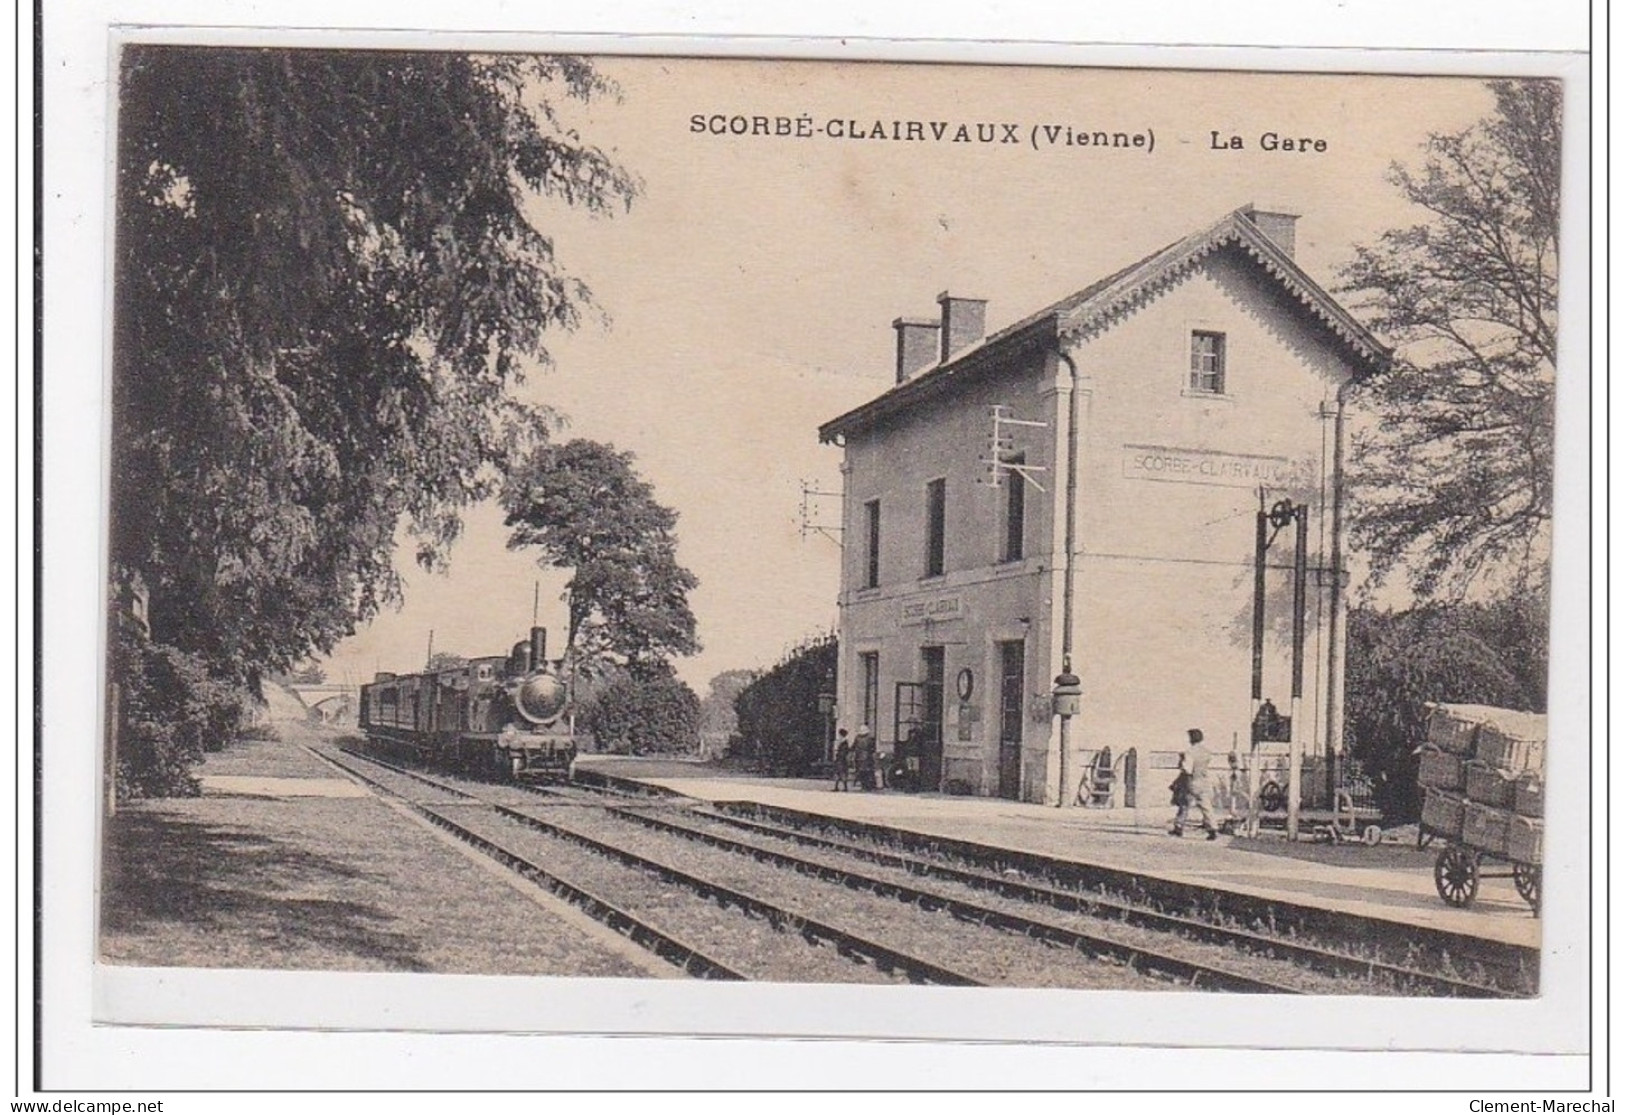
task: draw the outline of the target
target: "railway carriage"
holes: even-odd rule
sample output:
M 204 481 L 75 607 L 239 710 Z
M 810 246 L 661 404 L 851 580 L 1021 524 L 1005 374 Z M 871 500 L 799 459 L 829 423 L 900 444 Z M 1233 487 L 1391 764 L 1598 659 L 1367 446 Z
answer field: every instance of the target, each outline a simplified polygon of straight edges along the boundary
M 515 778 L 566 773 L 576 754 L 567 682 L 562 662 L 546 659 L 546 628 L 534 627 L 528 639 L 516 643 L 509 655 L 475 658 L 457 666 L 432 672 L 399 675 L 381 672 L 361 690 L 360 727 L 372 745 L 384 751 L 404 753 L 418 761 L 459 770 L 504 774 Z

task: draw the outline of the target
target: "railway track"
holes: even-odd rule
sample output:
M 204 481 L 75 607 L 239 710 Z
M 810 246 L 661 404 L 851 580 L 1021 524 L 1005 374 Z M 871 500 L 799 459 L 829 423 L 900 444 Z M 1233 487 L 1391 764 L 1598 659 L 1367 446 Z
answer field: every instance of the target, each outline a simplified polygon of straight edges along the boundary
M 1016 850 L 753 802 L 718 802 L 710 810 L 731 820 L 753 820 L 809 835 L 836 833 L 879 850 L 907 853 L 934 864 L 950 867 L 969 865 L 989 875 L 1032 882 L 1058 891 L 1112 899 L 1148 912 L 1186 911 L 1193 922 L 1232 928 L 1247 928 L 1269 940 L 1313 945 L 1337 954 L 1343 942 L 1360 942 L 1369 952 L 1369 961 L 1409 972 L 1444 974 L 1464 985 L 1456 994 L 1477 995 L 1474 986 L 1501 998 L 1532 996 L 1540 961 L 1539 950 L 1450 931 L 1140 874 L 1118 868 Z
M 992 871 L 946 865 L 919 857 L 806 833 L 796 829 L 699 809 L 687 816 L 768 840 L 767 844 L 731 838 L 716 830 L 675 821 L 632 808 L 616 808 L 611 811 L 658 830 L 678 834 L 852 886 L 863 886 L 902 900 L 959 907 L 965 900 L 954 894 L 920 889 L 886 878 L 875 878 L 841 866 L 840 858 L 858 859 L 909 877 L 944 881 L 970 892 L 995 895 L 1012 903 L 1000 906 L 1010 929 L 1032 933 L 1055 932 L 1058 940 L 1077 931 L 1066 927 L 1053 927 L 1015 911 L 1035 906 L 1073 913 L 1261 956 L 1283 959 L 1317 972 L 1384 983 L 1394 990 L 1417 994 L 1471 998 L 1506 997 L 1501 988 L 1238 928 L 1227 927 L 1194 918 L 1168 914 L 1107 897 L 1028 882 Z M 813 848 L 830 855 L 816 860 L 787 854 L 773 844 Z M 1114 940 L 1103 947 L 1131 949 L 1133 945 Z
M 425 786 L 478 802 L 507 820 L 608 857 L 777 926 L 789 925 L 808 940 L 834 944 L 836 951 L 923 982 L 969 984 L 995 982 L 965 973 L 909 966 L 908 952 L 851 933 L 835 919 L 815 917 L 741 887 L 718 884 L 715 869 L 703 876 L 627 849 L 645 843 L 591 818 L 607 818 L 934 915 L 946 914 L 962 924 L 989 928 L 1184 985 L 1216 990 L 1283 993 L 1350 992 L 1478 998 L 1507 997 L 1516 991 L 1434 969 L 1427 970 L 1281 935 L 1164 911 L 1100 892 L 1036 881 L 997 863 L 990 868 L 804 830 L 798 817 L 776 822 L 712 807 L 670 791 L 632 792 L 606 777 L 592 783 L 482 784 L 476 796 L 435 776 L 356 755 Z M 572 812 L 569 824 L 558 816 L 560 806 L 590 807 Z
M 681 887 L 704 905 L 730 908 L 772 928 L 774 932 L 734 934 L 736 946 L 743 940 L 751 952 L 775 944 L 790 944 L 797 955 L 794 962 L 804 980 L 852 979 L 973 986 L 981 982 L 949 967 L 866 938 L 791 909 L 619 847 L 596 841 L 567 827 L 549 823 L 461 786 L 343 748 L 343 757 L 318 750 L 329 762 L 416 812 L 425 819 L 577 905 L 596 918 L 693 975 L 716 979 L 770 978 L 750 973 L 749 964 L 708 954 L 625 901 L 614 900 L 570 877 L 583 867 L 579 858 L 572 864 L 576 872 L 559 870 L 557 847 L 526 847 L 513 827 L 529 829 L 561 842 L 573 843 L 600 859 L 611 859 L 631 873 Z M 651 901 L 647 886 L 629 886 L 634 880 L 617 880 L 629 891 L 641 891 L 645 906 L 662 906 L 668 919 L 673 913 L 670 890 Z M 405 780 L 438 792 L 430 798 L 402 787 Z M 719 928 L 712 917 L 704 927 L 713 937 Z M 832 974 L 830 958 L 838 956 L 841 973 Z M 833 949 L 807 949 L 806 945 L 833 945 Z M 785 956 L 770 958 L 782 965 Z M 547 867 L 536 861 L 546 856 Z
M 1380 919 L 1274 901 L 1187 883 L 1143 877 L 1114 869 L 777 807 L 746 803 L 697 804 L 688 814 L 773 840 L 797 844 L 1041 906 L 1104 917 L 1119 923 L 1207 942 L 1260 956 L 1285 958 L 1317 972 L 1383 984 L 1408 994 L 1470 998 L 1528 997 L 1533 991 L 1539 952 L 1442 930 L 1402 926 L 1407 957 L 1384 956 L 1372 943 L 1394 935 L 1395 926 Z M 597 785 L 633 794 L 647 788 L 636 781 L 594 772 Z M 1363 943 L 1361 953 L 1340 946 L 1347 939 Z M 864 838 L 868 843 L 836 838 L 831 832 Z M 677 796 L 675 791 L 656 786 L 659 794 Z
M 552 872 L 529 859 L 471 830 L 430 805 L 416 800 L 332 754 L 327 748 L 317 747 L 311 750 L 355 779 L 400 803 L 426 820 L 472 846 L 508 868 L 575 905 L 595 919 L 696 978 L 743 981 L 746 977 L 678 937 L 662 932 L 634 914 Z M 359 758 L 365 758 L 345 749 L 336 749 Z
M 497 787 L 481 787 L 478 795 L 435 776 L 387 764 L 395 774 L 455 798 L 440 811 L 456 808 L 455 802 L 479 798 L 479 804 L 509 821 L 579 845 L 776 924 L 786 920 L 804 937 L 830 942 L 837 950 L 907 974 L 914 981 L 966 985 L 1000 981 L 950 969 L 875 939 L 874 932 L 860 937 L 845 927 L 786 907 L 783 882 L 777 900 L 762 899 L 760 891 L 773 888 L 771 879 L 748 880 L 751 892 L 718 881 L 718 876 L 738 871 L 739 852 L 747 852 L 749 860 L 830 883 L 848 905 L 856 893 L 887 901 L 883 919 L 896 925 L 910 917 L 932 923 L 913 932 L 941 940 L 945 929 L 954 937 L 996 935 L 1004 953 L 1030 953 L 1026 958 L 1010 957 L 1008 963 L 1029 973 L 1020 981 L 1031 986 L 1046 970 L 1065 982 L 1067 967 L 1084 964 L 1122 972 L 1143 973 L 1157 985 L 1249 992 L 1301 993 L 1304 986 L 1235 971 L 1213 956 L 1203 960 L 1080 928 L 1038 919 L 1018 910 L 1002 909 L 961 896 L 928 892 L 825 863 L 719 839 L 688 824 L 660 819 L 647 799 L 635 800 L 600 787 L 583 795 L 575 786 L 502 787 L 500 792 L 544 799 L 549 816 L 489 799 Z M 637 842 L 636 829 L 652 829 L 686 844 L 701 843 L 729 854 L 709 867 L 704 877 L 627 849 Z M 569 823 L 561 823 L 557 806 L 602 801 L 596 815 L 613 821 L 588 822 L 589 814 L 571 810 Z M 961 941 L 964 951 L 985 959 L 988 945 Z M 694 802 L 685 802 L 679 812 L 687 814 Z M 381 765 L 378 760 L 356 756 L 359 761 Z M 805 892 L 804 884 L 789 889 Z

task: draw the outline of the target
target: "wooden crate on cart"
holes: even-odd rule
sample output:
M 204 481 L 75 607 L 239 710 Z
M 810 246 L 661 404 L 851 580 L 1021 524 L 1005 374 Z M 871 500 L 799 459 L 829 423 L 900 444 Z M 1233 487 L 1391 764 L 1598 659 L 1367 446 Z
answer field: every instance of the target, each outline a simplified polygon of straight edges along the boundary
M 1469 800 L 1465 806 L 1461 842 L 1480 851 L 1503 857 L 1507 850 L 1507 837 L 1511 816 L 1509 812 Z
M 1421 787 L 1460 792 L 1464 787 L 1464 767 L 1467 760 L 1462 755 L 1449 752 L 1432 745 L 1427 745 L 1421 748 L 1418 781 Z
M 1469 801 L 1501 809 L 1511 809 L 1514 799 L 1515 777 L 1513 773 L 1476 758 L 1463 764 L 1465 793 Z
M 1543 846 L 1543 821 L 1525 816 L 1512 815 L 1508 827 L 1506 851 L 1508 859 L 1534 866 L 1541 865 Z
M 1453 754 L 1467 756 L 1473 754 L 1479 729 L 1486 715 L 1495 711 L 1487 706 L 1448 704 L 1428 704 L 1427 742 L 1437 749 Z
M 1543 770 L 1546 744 L 1544 718 L 1533 714 L 1523 714 L 1484 725 L 1479 733 L 1475 753 L 1478 759 L 1493 766 L 1517 773 Z
M 1544 780 L 1539 774 L 1524 774 L 1517 780 L 1514 790 L 1514 811 L 1523 817 L 1544 818 Z
M 1425 790 L 1422 820 L 1425 829 L 1452 840 L 1461 839 L 1466 801 L 1459 793 L 1430 787 Z

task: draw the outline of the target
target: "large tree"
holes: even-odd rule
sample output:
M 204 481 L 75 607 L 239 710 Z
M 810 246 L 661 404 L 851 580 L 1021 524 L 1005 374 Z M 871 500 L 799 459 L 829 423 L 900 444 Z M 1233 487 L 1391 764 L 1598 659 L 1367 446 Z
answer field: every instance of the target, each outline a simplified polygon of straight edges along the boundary
M 434 564 L 457 535 L 460 509 L 489 492 L 505 463 L 546 433 L 550 415 L 510 394 L 525 361 L 547 362 L 546 331 L 576 324 L 590 293 L 556 264 L 551 238 L 533 222 L 538 197 L 603 213 L 625 206 L 636 190 L 628 175 L 569 128 L 555 109 L 612 91 L 585 61 L 570 58 L 131 45 L 121 55 L 117 163 L 111 551 L 115 577 L 139 575 L 151 591 L 151 639 L 199 657 L 211 674 L 248 684 L 331 646 L 400 592 L 394 561 L 398 527 L 410 526 L 421 562 Z
M 635 472 L 633 455 L 599 442 L 579 439 L 539 445 L 509 476 L 500 495 L 511 532 L 509 548 L 537 547 L 541 564 L 569 569 L 567 642 L 576 670 L 590 674 L 619 664 L 636 676 L 660 676 L 672 657 L 694 654 L 699 648 L 687 595 L 699 582 L 676 558 L 676 513 L 655 500 L 652 486 Z
M 1398 345 L 1393 369 L 1372 381 L 1369 398 L 1377 419 L 1374 433 L 1357 444 L 1354 540 L 1370 555 L 1377 580 L 1402 568 L 1415 592 L 1460 594 L 1479 584 L 1495 591 L 1544 581 L 1550 540 L 1558 253 L 1561 87 L 1555 81 L 1492 81 L 1495 113 L 1463 132 L 1431 136 L 1420 171 L 1395 165 L 1390 177 L 1408 201 L 1426 211 L 1425 222 L 1385 233 L 1377 244 L 1361 248 L 1343 275 L 1343 288 L 1373 327 Z

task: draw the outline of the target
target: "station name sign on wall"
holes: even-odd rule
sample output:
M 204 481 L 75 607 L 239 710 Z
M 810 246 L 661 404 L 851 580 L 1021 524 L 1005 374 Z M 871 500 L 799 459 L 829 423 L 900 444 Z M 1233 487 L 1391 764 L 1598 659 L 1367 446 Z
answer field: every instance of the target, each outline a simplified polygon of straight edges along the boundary
M 1201 449 L 1125 444 L 1122 458 L 1123 476 L 1133 479 L 1246 488 L 1262 486 L 1276 488 L 1298 486 L 1312 481 L 1309 470 L 1283 457 L 1228 453 Z
M 950 595 L 905 601 L 901 606 L 899 621 L 900 626 L 907 626 L 960 619 L 963 613 L 961 596 Z

